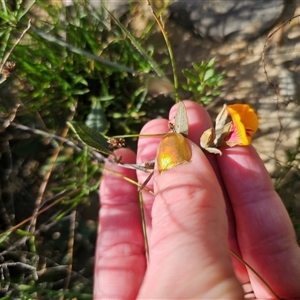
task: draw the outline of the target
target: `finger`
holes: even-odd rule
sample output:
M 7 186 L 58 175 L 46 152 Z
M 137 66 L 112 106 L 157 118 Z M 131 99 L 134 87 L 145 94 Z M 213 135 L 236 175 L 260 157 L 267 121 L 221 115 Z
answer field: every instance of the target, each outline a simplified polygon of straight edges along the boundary
M 159 143 L 160 143 L 162 136 L 155 134 L 167 133 L 169 130 L 168 125 L 168 121 L 164 119 L 157 119 L 149 122 L 141 129 L 141 134 L 153 134 L 153 136 L 141 136 L 138 141 L 137 162 L 139 163 L 143 163 L 155 160 L 156 155 Z M 151 177 L 150 181 L 146 185 L 147 189 L 142 189 L 142 196 L 145 209 L 145 217 L 146 221 L 147 233 L 149 236 L 151 233 L 151 215 L 152 205 L 154 200 L 153 191 L 153 170 L 151 170 L 151 173 L 137 172 L 138 178 L 139 183 L 143 184 L 147 180 L 150 175 Z
M 286 211 L 282 202 L 274 190 L 271 180 L 262 162 L 253 147 L 236 147 L 223 150 L 223 155 L 218 158 L 222 176 L 231 199 L 237 225 L 237 231 L 238 239 L 242 255 L 246 262 L 250 264 L 268 283 L 277 293 L 281 298 L 290 299 L 295 299 L 300 297 L 300 287 L 299 283 L 300 273 L 300 252 L 297 244 L 294 230 L 290 219 Z M 250 271 L 250 276 L 256 297 L 261 298 L 267 298 L 271 296 L 270 292 L 262 282 L 254 275 Z
M 201 136 L 203 132 L 207 129 L 213 127 L 209 116 L 205 109 L 200 105 L 192 101 L 186 100 L 182 102 L 184 102 L 187 111 L 189 127 L 189 132 L 188 137 L 197 145 L 199 145 Z M 222 190 L 226 205 L 226 210 L 228 219 L 229 231 L 228 237 L 230 249 L 234 251 L 235 253 L 240 254 L 240 252 L 236 234 L 236 226 L 234 214 L 231 205 L 227 192 L 226 188 L 224 185 L 222 177 L 219 168 L 217 159 L 217 155 L 206 153 L 206 155 L 215 173 Z M 232 260 L 236 274 L 241 282 L 244 283 L 249 282 L 248 274 L 244 265 L 237 259 L 233 255 Z M 177 109 L 177 105 L 174 105 L 170 112 L 170 119 L 171 121 L 175 119 Z
M 241 287 L 233 272 L 227 238 L 227 220 L 224 201 L 222 193 L 213 170 L 202 151 L 195 144 L 191 143 L 192 155 L 192 161 L 178 166 L 157 176 L 155 180 L 155 199 L 152 210 L 152 232 L 150 238 L 150 263 L 138 298 L 144 299 L 216 299 L 226 298 L 235 299 L 241 299 L 243 294 Z M 179 147 L 175 147 L 173 151 L 178 151 Z
M 146 265 L 145 261 L 143 236 L 141 226 L 141 220 L 136 186 L 128 182 L 123 178 L 116 175 L 118 174 L 136 181 L 135 171 L 123 168 L 110 163 L 106 163 L 100 189 L 100 195 L 101 207 L 99 217 L 98 237 L 97 237 L 94 282 L 94 299 L 135 299 L 143 279 Z M 135 154 L 131 151 L 127 149 L 120 149 L 116 151 L 116 156 L 122 156 L 122 161 L 130 163 L 135 163 Z M 117 172 L 115 174 L 111 173 L 111 171 Z
M 210 120 L 206 111 L 198 104 L 192 101 L 186 100 L 184 102 L 188 114 L 189 132 L 189 138 L 199 145 L 200 134 L 210 126 Z M 163 136 L 140 136 L 138 143 L 137 162 L 142 163 L 153 160 L 156 156 L 158 147 Z M 141 134 L 156 134 L 169 132 L 168 120 L 162 119 L 157 119 L 149 122 L 142 128 Z M 144 190 L 143 195 L 144 204 L 146 208 L 146 216 L 149 232 L 150 235 L 151 226 L 149 226 L 151 218 L 151 211 L 154 198 L 150 193 Z M 171 108 L 169 118 L 170 122 L 175 123 L 175 116 L 177 109 L 177 104 Z M 141 184 L 147 180 L 149 174 L 144 172 L 137 172 L 139 181 Z M 153 190 L 153 179 L 146 186 L 151 190 Z

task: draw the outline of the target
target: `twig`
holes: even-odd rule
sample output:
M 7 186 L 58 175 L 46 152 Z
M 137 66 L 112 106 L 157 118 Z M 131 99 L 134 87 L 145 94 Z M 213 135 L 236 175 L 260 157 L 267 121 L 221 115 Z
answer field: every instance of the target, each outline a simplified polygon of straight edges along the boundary
M 143 192 L 139 191 L 139 200 L 141 216 L 142 229 L 143 233 L 145 250 L 147 262 L 149 265 L 150 259 L 150 255 L 148 238 L 147 231 L 145 214 L 145 210 L 143 198 L 142 193 Z
M 0 67 L 0 73 L 2 73 L 3 69 L 3 68 L 5 65 L 9 57 L 15 48 L 20 42 L 28 30 L 30 29 L 31 25 L 31 19 L 29 19 L 27 28 L 23 31 L 21 35 L 11 49 L 5 56 L 3 60 L 2 65 Z
M 67 269 L 68 273 L 66 278 L 65 281 L 64 289 L 66 290 L 68 287 L 70 282 L 72 270 L 73 260 L 74 242 L 75 238 L 76 220 L 76 209 L 74 209 L 71 214 L 70 223 L 70 234 L 68 244 L 68 264 Z M 60 300 L 62 300 L 64 299 L 64 295 L 63 294 L 60 298 Z
M 28 270 L 32 271 L 32 274 L 35 281 L 39 280 L 38 279 L 38 277 L 37 273 L 36 268 L 30 265 L 20 262 L 12 262 L 8 263 L 5 263 L 1 264 L 1 266 L 2 268 L 15 267 L 17 266 L 22 268 L 25 269 L 30 269 Z
M 29 127 L 25 125 L 19 124 L 11 121 L 10 126 L 23 130 L 29 131 L 34 133 L 35 134 L 40 135 L 46 138 L 49 138 L 57 140 L 62 142 L 70 146 L 76 150 L 78 152 L 84 151 L 83 150 L 84 144 L 82 143 L 78 143 L 83 147 L 78 147 L 75 143 L 66 138 L 37 129 Z M 152 162 L 147 162 L 143 164 L 130 164 L 119 162 L 117 162 L 114 160 L 107 158 L 100 153 L 92 149 L 91 150 L 91 156 L 101 162 L 109 162 L 125 168 L 138 170 L 146 172 L 151 172 L 152 168 Z M 6 122 L 6 119 L 0 117 L 0 121 Z
M 25 125 L 19 124 L 11 121 L 10 126 L 23 130 L 32 132 L 35 134 L 42 136 L 46 138 L 49 138 L 57 140 L 69 145 L 69 146 L 73 147 L 76 151 L 82 151 L 82 148 L 78 147 L 76 144 L 69 140 L 60 136 L 46 132 L 45 131 L 29 127 Z M 0 117 L 0 121 L 6 121 L 6 119 Z
M 173 71 L 174 90 L 175 92 L 175 101 L 179 103 L 178 85 L 177 70 L 175 62 L 175 59 L 172 47 L 167 33 L 162 22 L 156 14 L 151 4 L 150 0 L 146 0 L 150 8 L 151 12 L 157 23 L 165 40 L 169 54 Z
M 279 129 L 278 136 L 277 136 L 275 144 L 276 145 L 278 144 L 280 136 L 282 132 L 283 128 L 280 118 L 279 113 L 279 98 L 278 93 L 276 89 L 274 84 L 270 81 L 267 71 L 266 66 L 265 56 L 267 45 L 268 40 L 270 39 L 280 30 L 286 25 L 290 23 L 293 19 L 300 17 L 300 14 L 297 15 L 290 18 L 279 26 L 278 28 L 268 35 L 264 43 L 262 54 L 262 58 L 263 68 L 265 76 L 267 82 L 272 88 L 273 89 L 276 96 L 276 105 L 277 117 L 279 124 Z M 275 152 L 276 147 L 277 146 L 275 146 L 274 150 Z
M 30 240 L 30 236 L 28 235 L 29 236 L 25 236 L 20 239 L 19 239 L 10 246 L 0 253 L 2 256 L 13 251 L 17 248 L 26 243 L 29 238 Z M 58 209 L 55 214 L 50 217 L 51 221 L 51 223 L 47 224 L 48 225 L 42 224 L 40 227 L 36 232 L 37 233 L 39 233 L 41 231 L 45 231 L 49 228 L 58 223 L 53 221 L 52 220 L 60 213 Z M 61 192 L 43 202 L 44 205 L 47 202 L 54 201 L 52 200 L 56 199 L 61 196 L 64 195 L 65 191 Z M 68 219 L 69 216 L 67 216 L 63 218 L 60 220 L 64 220 Z
M 36 216 L 42 202 L 43 197 L 50 177 L 58 157 L 63 145 L 63 143 L 61 140 L 59 147 L 56 148 L 54 153 L 51 158 L 50 162 L 50 166 L 46 173 L 45 174 L 42 182 L 39 189 L 37 197 L 35 203 L 35 208 L 33 212 L 31 221 L 29 226 L 31 234 L 34 236 L 36 225 L 37 218 L 33 216 Z M 69 130 L 69 126 L 66 126 L 63 131 L 62 136 L 64 139 L 67 135 Z M 74 117 L 75 111 L 76 110 L 73 110 L 69 118 L 70 120 Z
M 40 210 L 36 213 L 36 215 L 30 217 L 24 220 L 18 224 L 10 228 L 4 232 L 0 234 L 0 238 L 1 237 L 8 234 L 13 231 L 19 228 L 28 222 L 33 218 L 31 217 L 36 217 L 43 213 L 63 200 L 67 197 L 69 197 L 76 193 L 80 191 L 80 187 L 76 189 L 68 192 L 67 193 L 44 208 Z
M 16 116 L 17 111 L 20 105 L 21 104 L 17 104 L 11 109 L 12 110 L 8 112 L 8 116 L 7 117 L 4 121 L 2 125 L 2 129 L 0 126 L 0 132 L 1 132 L 10 125 Z
M 266 77 L 266 81 L 271 85 L 274 90 L 276 95 L 278 95 L 277 94 L 276 90 L 274 86 L 269 79 L 268 74 L 266 68 L 265 58 L 265 54 L 267 46 L 267 44 L 268 40 L 272 38 L 275 34 L 294 19 L 300 17 L 300 14 L 297 15 L 290 18 L 282 24 L 275 30 L 267 36 L 266 41 L 265 39 L 262 55 L 262 59 L 264 72 Z

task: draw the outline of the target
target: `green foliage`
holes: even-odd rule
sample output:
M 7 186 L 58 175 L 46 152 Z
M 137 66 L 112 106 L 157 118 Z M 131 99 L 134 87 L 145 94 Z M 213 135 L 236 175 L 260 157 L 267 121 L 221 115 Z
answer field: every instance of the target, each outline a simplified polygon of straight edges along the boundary
M 203 61 L 199 65 L 195 63 L 192 64 L 193 70 L 185 69 L 182 71 L 184 75 L 187 79 L 187 83 L 182 85 L 183 89 L 192 93 L 191 99 L 196 101 L 202 104 L 207 105 L 216 97 L 221 93 L 220 86 L 221 88 L 225 72 L 219 74 L 215 73 L 215 59 L 213 58 L 207 63 Z
M 92 128 L 87 126 L 84 124 L 77 122 L 68 122 L 72 129 L 77 135 L 80 140 L 85 144 L 98 151 L 102 153 L 110 155 L 113 152 L 108 149 L 108 143 L 106 138 L 100 133 Z
M 102 140 L 103 134 L 116 135 L 137 133 L 145 122 L 147 89 L 146 85 L 148 74 L 152 72 L 153 60 L 149 59 L 153 53 L 150 46 L 142 53 L 133 46 L 133 42 L 142 44 L 146 41 L 128 40 L 127 33 L 102 9 L 96 11 L 78 0 L 71 11 L 41 0 L 31 2 L 18 0 L 15 6 L 9 6 L 6 1 L 1 1 L 0 20 L 0 34 L 2 42 L 0 46 L 0 56 L 2 61 L 27 26 L 30 17 L 33 21 L 30 29 L 12 52 L 8 60 L 16 62 L 16 72 L 0 85 L 1 118 L 5 119 L 10 115 L 17 104 L 22 103 L 14 119 L 15 126 L 8 127 L 1 141 L 7 150 L 0 158 L 1 173 L 10 174 L 4 178 L 0 185 L 10 187 L 0 191 L 8 217 L 0 233 L 26 219 L 32 219 L 35 209 L 39 211 L 56 200 L 61 200 L 54 208 L 50 208 L 38 217 L 35 225 L 29 225 L 30 221 L 18 231 L 8 232 L 0 236 L 2 252 L 10 248 L 9 254 L 2 256 L 3 261 L 9 261 L 17 271 L 2 280 L 2 287 L 6 288 L 5 293 L 14 298 L 29 299 L 46 296 L 55 299 L 63 295 L 65 299 L 92 299 L 92 276 L 93 266 L 87 267 L 86 263 L 94 254 L 94 250 L 99 206 L 98 191 L 101 173 L 101 166 L 94 158 L 92 150 L 78 143 L 76 136 L 70 130 L 69 137 L 77 145 L 65 143 L 60 149 L 60 140 L 62 133 L 67 131 L 67 121 L 73 121 L 77 124 L 84 124 L 79 129 L 91 127 L 99 138 L 105 154 L 112 153 L 108 150 L 106 139 Z M 73 256 L 71 280 L 66 289 L 64 283 L 68 274 L 69 255 Z M 72 239 L 75 235 L 73 253 L 69 254 L 68 241 Z M 37 201 L 44 179 L 46 184 L 41 201 Z M 44 274 L 55 274 L 35 278 L 34 271 Z M 159 116 L 158 109 L 154 109 L 152 113 Z M 72 219 L 73 211 L 77 212 L 76 218 Z M 51 176 L 46 180 L 48 171 Z M 6 296 L 0 292 L 0 298 Z
M 46 126 L 61 127 L 70 109 L 78 104 L 78 109 L 83 112 L 76 115 L 77 121 L 85 121 L 89 113 L 95 109 L 95 99 L 99 99 L 98 106 L 101 110 L 103 119 L 98 118 L 97 128 L 101 127 L 104 131 L 109 130 L 114 134 L 130 133 L 134 124 L 141 126 L 144 120 L 139 119 L 146 114 L 141 109 L 146 97 L 145 75 L 153 68 L 138 51 L 133 48 L 132 43 L 114 21 L 107 18 L 103 10 L 97 12 L 89 10 L 88 6 L 75 5 L 73 14 L 67 11 L 54 6 L 46 6 L 43 1 L 36 1 L 45 10 L 49 17 L 43 22 L 36 22 L 29 32 L 31 37 L 24 40 L 13 52 L 10 59 L 16 62 L 18 73 L 24 84 L 22 95 L 29 111 L 38 111 Z M 11 36 L 11 23 L 5 22 L 2 27 L 7 26 L 6 35 Z M 54 121 L 51 117 L 55 114 L 60 124 L 48 124 Z M 64 17 L 66 21 L 62 23 L 59 19 Z M 28 116 L 32 121 L 32 113 Z

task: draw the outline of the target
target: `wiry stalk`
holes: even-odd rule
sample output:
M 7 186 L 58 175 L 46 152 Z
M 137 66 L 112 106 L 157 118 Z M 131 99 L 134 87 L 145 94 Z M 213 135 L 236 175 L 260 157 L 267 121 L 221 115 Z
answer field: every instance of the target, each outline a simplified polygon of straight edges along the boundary
M 166 43 L 169 54 L 170 59 L 173 72 L 174 89 L 175 95 L 175 99 L 176 103 L 180 101 L 179 99 L 178 88 L 178 84 L 177 71 L 176 67 L 174 54 L 172 48 L 168 35 L 163 24 L 161 20 L 156 14 L 151 4 L 150 0 L 146 0 L 149 6 L 154 18 L 158 25 L 163 35 L 164 39 Z

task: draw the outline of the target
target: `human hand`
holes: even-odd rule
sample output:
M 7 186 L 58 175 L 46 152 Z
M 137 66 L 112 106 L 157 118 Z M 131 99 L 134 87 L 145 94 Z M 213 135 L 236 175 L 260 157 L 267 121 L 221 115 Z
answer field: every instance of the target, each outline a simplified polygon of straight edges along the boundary
M 136 186 L 108 172 L 104 174 L 100 190 L 101 204 L 97 245 L 95 261 L 94 299 L 244 299 L 242 284 L 253 289 L 256 298 L 276 298 L 262 281 L 230 254 L 230 249 L 237 253 L 262 276 L 272 289 L 283 299 L 300 299 L 300 251 L 290 219 L 280 199 L 274 190 L 268 174 L 253 147 L 237 147 L 222 149 L 222 156 L 204 154 L 198 146 L 201 133 L 210 126 L 210 119 L 202 107 L 190 101 L 184 101 L 188 112 L 189 128 L 192 153 L 192 160 L 160 174 L 155 171 L 153 184 L 155 196 L 144 190 L 143 194 L 150 251 L 150 260 L 148 266 L 146 262 L 137 190 Z M 161 137 L 140 137 L 137 156 L 137 162 L 151 161 L 155 157 Z M 167 120 L 153 120 L 145 126 L 142 133 L 168 132 Z M 138 179 L 135 171 L 107 163 L 106 167 L 134 180 Z M 132 151 L 125 149 L 119 149 L 116 154 L 129 163 L 136 163 L 136 158 Z M 142 184 L 148 175 L 137 171 L 139 180 Z M 170 120 L 174 120 L 176 106 L 170 111 Z

